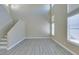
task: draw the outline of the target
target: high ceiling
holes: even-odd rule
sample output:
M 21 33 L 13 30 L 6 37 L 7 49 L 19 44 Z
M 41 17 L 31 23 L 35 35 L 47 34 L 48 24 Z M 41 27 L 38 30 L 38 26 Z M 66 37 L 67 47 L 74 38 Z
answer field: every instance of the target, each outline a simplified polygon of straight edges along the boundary
M 29 17 L 29 14 L 31 17 L 31 15 L 35 16 L 33 15 L 37 16 L 35 15 L 40 15 L 47 18 L 48 16 L 49 11 L 50 7 L 50 5 L 48 4 L 13 4 L 12 6 L 11 4 L 12 13 L 20 18 L 20 17 L 27 18 L 25 17 Z
M 25 13 L 26 11 L 27 15 L 29 13 L 37 13 L 35 12 L 39 13 L 42 12 L 43 13 L 48 11 L 50 7 L 49 5 L 43 4 L 14 4 L 16 5 L 11 5 L 12 10 L 16 11 L 16 12 L 20 12 Z M 20 11 L 18 11 L 18 10 L 19 10 Z

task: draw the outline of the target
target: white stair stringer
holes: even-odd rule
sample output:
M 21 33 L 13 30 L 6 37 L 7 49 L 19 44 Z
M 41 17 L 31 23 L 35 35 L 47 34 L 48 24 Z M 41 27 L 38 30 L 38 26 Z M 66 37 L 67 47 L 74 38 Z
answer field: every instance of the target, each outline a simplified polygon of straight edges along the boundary
M 8 43 L 7 48 L 7 50 L 9 50 L 16 46 L 17 44 L 24 40 L 26 34 L 25 31 L 25 24 L 24 20 L 19 20 L 10 30 L 7 34 Z

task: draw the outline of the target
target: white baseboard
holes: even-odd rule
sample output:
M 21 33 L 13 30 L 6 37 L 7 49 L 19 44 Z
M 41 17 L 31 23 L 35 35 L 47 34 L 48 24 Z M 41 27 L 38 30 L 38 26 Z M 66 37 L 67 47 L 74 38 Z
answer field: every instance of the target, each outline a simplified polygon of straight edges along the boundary
M 69 49 L 65 46 L 61 44 L 61 43 L 56 40 L 52 39 L 54 41 L 62 47 L 66 49 L 68 51 L 74 55 L 78 55 L 77 54 Z
M 24 40 L 25 39 L 23 39 L 19 41 L 13 45 L 7 48 L 7 50 L 10 50 L 11 49 Z
M 79 47 L 79 42 L 75 40 L 71 39 L 67 41 L 70 43 L 71 43 L 71 44 L 76 46 Z
M 25 37 L 25 39 L 49 39 L 51 37 Z

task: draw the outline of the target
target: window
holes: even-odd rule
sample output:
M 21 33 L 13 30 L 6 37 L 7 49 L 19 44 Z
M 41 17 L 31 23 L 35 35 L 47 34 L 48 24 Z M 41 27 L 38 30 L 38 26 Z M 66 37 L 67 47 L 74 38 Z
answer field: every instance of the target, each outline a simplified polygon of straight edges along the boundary
M 68 18 L 68 30 L 67 28 L 68 32 L 68 40 L 75 43 L 79 44 L 79 14 L 76 14 L 76 15 L 69 17 Z
M 54 16 L 52 16 L 52 35 L 56 35 L 55 34 L 54 28 L 55 30 L 54 26 L 55 26 L 54 20 Z

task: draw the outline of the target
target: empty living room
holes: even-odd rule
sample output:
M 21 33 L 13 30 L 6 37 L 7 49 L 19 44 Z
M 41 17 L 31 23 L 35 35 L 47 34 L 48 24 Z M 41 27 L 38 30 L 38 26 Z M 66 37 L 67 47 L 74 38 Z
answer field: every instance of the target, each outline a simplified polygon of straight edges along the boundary
M 79 36 L 78 38 L 79 30 L 79 20 L 78 22 L 79 16 L 79 4 L 0 4 L 0 55 L 78 55 L 79 53 Z

